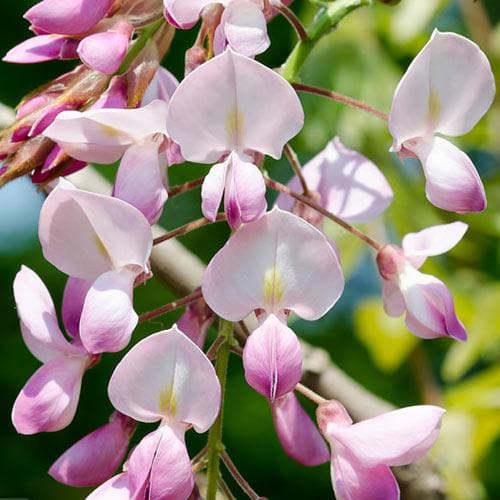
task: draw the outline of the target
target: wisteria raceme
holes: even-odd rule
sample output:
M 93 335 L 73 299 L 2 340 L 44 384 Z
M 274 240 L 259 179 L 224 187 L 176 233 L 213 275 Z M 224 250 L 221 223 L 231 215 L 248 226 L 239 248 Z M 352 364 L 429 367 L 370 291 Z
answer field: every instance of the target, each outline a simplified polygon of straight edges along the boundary
M 355 424 L 348 414 L 350 391 L 339 391 L 341 401 L 327 400 L 307 385 L 298 318 L 311 322 L 326 316 L 342 296 L 346 285 L 337 244 L 323 233 L 326 218 L 370 246 L 382 281 L 381 294 L 387 315 L 404 316 L 408 330 L 424 340 L 445 337 L 466 341 L 467 333 L 449 289 L 440 279 L 420 271 L 427 258 L 447 253 L 464 237 L 469 225 L 459 221 L 439 224 L 403 236 L 401 246 L 374 240 L 382 235 L 402 236 L 383 214 L 400 194 L 389 185 L 393 177 L 362 154 L 345 146 L 337 135 L 302 168 L 289 142 L 301 132 L 305 118 L 298 90 L 333 98 L 386 120 L 398 157 L 418 157 L 425 173 L 427 198 L 437 207 L 457 213 L 480 212 L 487 207 L 482 181 L 468 156 L 441 135 L 456 137 L 468 133 L 488 110 L 495 95 L 494 77 L 486 56 L 475 43 L 458 34 L 435 31 L 396 87 L 389 116 L 356 99 L 300 83 L 298 71 L 314 45 L 349 13 L 370 1 L 314 2 L 315 20 L 306 29 L 287 1 L 271 0 L 42 0 L 25 13 L 35 35 L 7 52 L 5 62 L 35 63 L 58 59 L 80 59 L 81 65 L 28 95 L 18 106 L 15 123 L 0 133 L 0 184 L 25 173 L 48 194 L 40 211 L 39 238 L 44 258 L 67 277 L 61 309 L 62 333 L 49 291 L 35 272 L 23 265 L 14 280 L 14 294 L 24 344 L 42 364 L 21 390 L 12 409 L 12 423 L 19 434 L 57 431 L 69 426 L 76 413 L 84 373 L 108 354 L 131 348 L 117 361 L 107 389 L 114 411 L 108 421 L 66 449 L 48 470 L 55 480 L 74 487 L 96 486 L 88 499 L 153 500 L 215 499 L 220 491 L 232 499 L 220 462 L 249 498 L 260 498 L 237 469 L 226 448 L 224 412 L 229 359 L 233 354 L 243 369 L 246 383 L 266 399 L 278 439 L 288 457 L 308 467 L 331 461 L 331 480 L 337 500 L 398 500 L 401 491 L 390 468 L 409 465 L 425 456 L 438 438 L 445 410 L 430 401 L 373 416 L 372 408 Z M 166 275 L 154 246 L 164 245 L 174 251 L 178 244 L 166 241 L 223 220 L 232 232 L 210 259 L 202 277 L 178 281 L 178 276 L 191 271 L 182 259 L 167 263 L 176 271 Z M 278 13 L 286 17 L 298 35 L 298 45 L 279 71 L 254 59 L 272 44 L 267 25 Z M 139 316 L 134 305 L 134 288 L 154 278 L 152 270 L 176 290 L 192 293 Z M 65 177 L 94 164 L 118 164 L 112 188 L 104 195 L 80 189 Z M 185 57 L 185 77 L 181 80 L 160 65 L 176 30 L 198 30 Z M 199 205 L 204 217 L 186 224 L 173 197 L 200 186 Z M 132 337 L 138 324 L 185 306 L 176 324 L 164 325 L 139 340 Z M 287 186 L 277 181 L 271 158 L 278 161 L 284 152 L 292 168 Z M 185 435 L 192 429 L 207 436 L 206 445 L 195 457 Z M 190 180 L 170 187 L 173 166 Z M 133 437 L 137 426 L 159 424 L 140 439 Z M 194 176 L 200 169 L 185 162 L 212 165 L 205 177 Z M 176 229 L 157 237 L 157 222 L 165 222 Z M 315 422 L 301 397 L 318 406 Z M 267 188 L 280 192 L 275 199 Z

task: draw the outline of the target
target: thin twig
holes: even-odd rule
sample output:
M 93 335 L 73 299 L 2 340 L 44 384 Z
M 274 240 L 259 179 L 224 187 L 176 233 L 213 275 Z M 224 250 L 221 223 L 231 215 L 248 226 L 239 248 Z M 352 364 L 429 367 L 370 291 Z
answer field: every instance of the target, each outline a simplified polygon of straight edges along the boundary
M 224 464 L 228 471 L 240 487 L 251 500 L 257 500 L 262 497 L 256 493 L 250 485 L 244 478 L 239 471 L 227 452 L 228 451 L 222 451 L 221 458 Z
M 183 193 L 189 191 L 198 187 L 202 185 L 206 177 L 202 177 L 176 186 L 173 186 L 168 192 L 169 199 Z
M 318 405 L 319 405 L 326 402 L 327 400 L 321 396 L 311 389 L 300 383 L 296 385 L 295 390 L 299 392 L 306 397 Z
M 228 500 L 236 500 L 236 498 L 232 493 L 229 487 L 223 478 L 221 477 L 219 480 L 219 488 L 225 496 L 226 496 Z
M 287 143 L 284 147 L 284 152 L 295 174 L 299 180 L 303 191 L 304 196 L 309 196 L 309 191 L 306 180 L 303 174 L 302 167 L 298 159 L 297 155 L 290 145 Z
M 293 83 L 292 86 L 297 90 L 329 98 L 336 101 L 349 106 L 360 109 L 373 115 L 382 120 L 387 121 L 388 119 L 388 114 L 384 113 L 361 101 L 353 98 L 333 91 L 299 83 Z
M 272 2 L 272 6 L 277 10 L 284 16 L 294 29 L 300 41 L 305 42 L 309 40 L 309 37 L 305 28 L 298 17 L 296 15 L 288 6 L 284 4 L 280 1 Z
M 157 245 L 163 242 L 176 237 L 185 235 L 192 231 L 215 222 L 226 220 L 226 217 L 224 213 L 219 213 L 214 221 L 209 220 L 204 217 L 194 221 L 190 222 L 163 235 L 153 240 L 153 245 Z
M 318 204 L 313 201 L 309 198 L 301 194 L 295 192 L 286 186 L 266 176 L 265 181 L 268 186 L 277 191 L 285 194 L 309 206 L 334 222 L 369 245 L 377 251 L 381 249 L 382 245 L 358 229 L 328 211 Z
M 220 336 L 218 336 L 209 348 L 206 354 L 206 355 L 210 361 L 211 360 L 215 359 L 218 351 L 221 345 L 225 342 L 225 338 Z
M 200 287 L 192 293 L 182 298 L 160 307 L 151 311 L 144 313 L 139 316 L 139 322 L 147 321 L 151 319 L 189 304 L 194 301 L 198 300 L 202 297 L 202 293 Z

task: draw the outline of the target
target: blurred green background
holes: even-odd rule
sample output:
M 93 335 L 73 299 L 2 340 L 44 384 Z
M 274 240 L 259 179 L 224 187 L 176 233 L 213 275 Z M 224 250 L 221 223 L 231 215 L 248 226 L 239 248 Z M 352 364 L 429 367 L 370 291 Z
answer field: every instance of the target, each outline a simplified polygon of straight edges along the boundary
M 443 279 L 454 292 L 460 316 L 468 328 L 470 339 L 466 344 L 442 339 L 424 343 L 406 331 L 402 320 L 387 318 L 382 312 L 379 283 L 371 255 L 356 241 L 329 225 L 328 231 L 338 241 L 348 282 L 344 296 L 328 315 L 314 324 L 296 320 L 292 327 L 312 344 L 326 348 L 339 366 L 370 390 L 397 405 L 419 404 L 431 395 L 447 408 L 442 435 L 433 452 L 448 483 L 449 498 L 459 500 L 500 499 L 500 363 L 500 265 L 500 193 L 499 144 L 500 104 L 498 100 L 472 133 L 456 141 L 473 158 L 486 185 L 489 205 L 486 213 L 460 217 L 471 226 L 464 241 L 449 254 L 428 261 L 424 270 Z M 72 443 L 106 421 L 112 410 L 106 396 L 106 383 L 121 354 L 109 355 L 85 376 L 78 413 L 73 423 L 62 432 L 30 436 L 17 436 L 9 419 L 12 403 L 24 383 L 39 366 L 22 342 L 12 294 L 12 281 L 22 263 L 34 268 L 49 287 L 56 304 L 60 304 L 65 277 L 42 259 L 35 229 L 42 198 L 25 178 L 0 189 L 0 312 L 3 318 L 0 380 L 2 391 L 1 420 L 0 497 L 26 497 L 32 499 L 83 499 L 89 490 L 66 488 L 45 474 L 52 462 Z M 497 1 L 403 0 L 396 8 L 380 4 L 355 12 L 317 46 L 302 72 L 302 81 L 343 92 L 387 111 L 398 79 L 434 29 L 459 32 L 478 42 L 489 57 L 496 75 L 500 72 L 500 8 Z M 425 200 L 421 168 L 410 160 L 404 165 L 387 152 L 391 141 L 383 122 L 315 96 L 301 96 L 306 112 L 306 126 L 293 143 L 303 163 L 313 156 L 335 135 L 376 162 L 390 180 L 396 196 L 384 219 L 364 228 L 382 240 L 399 241 L 403 234 L 434 224 L 455 221 L 458 216 L 435 209 Z M 328 465 L 307 469 L 291 461 L 280 449 L 265 401 L 245 385 L 239 360 L 232 359 L 225 424 L 225 442 L 237 465 L 258 493 L 273 499 L 332 498 Z M 72 63 L 55 62 L 42 65 L 20 66 L 1 63 L 0 102 L 14 106 L 24 94 L 70 67 Z M 1 54 L 30 35 L 21 14 L 33 3 L 29 0 L 3 1 L 0 8 L 2 23 Z M 281 65 L 295 42 L 293 31 L 281 17 L 270 24 L 272 46 L 261 59 L 272 68 Z M 171 229 L 199 216 L 199 190 L 169 201 L 161 223 Z M 182 241 L 207 262 L 229 234 L 220 224 L 185 236 Z M 154 279 L 136 292 L 136 310 L 143 312 L 170 301 L 173 297 Z M 164 64 L 180 78 L 183 71 L 184 51 L 193 43 L 195 31 L 178 33 Z M 206 167 L 184 165 L 170 169 L 171 185 L 206 173 Z M 179 316 L 179 311 L 139 328 L 133 339 L 167 327 Z M 278 179 L 285 181 L 292 175 L 285 161 L 266 161 L 266 168 Z M 296 0 L 293 7 L 305 22 L 314 10 L 306 1 Z M 189 433 L 189 445 L 193 454 L 203 446 L 205 438 Z M 134 443 L 151 428 L 142 424 Z M 112 176 L 112 168 L 100 168 L 105 175 Z

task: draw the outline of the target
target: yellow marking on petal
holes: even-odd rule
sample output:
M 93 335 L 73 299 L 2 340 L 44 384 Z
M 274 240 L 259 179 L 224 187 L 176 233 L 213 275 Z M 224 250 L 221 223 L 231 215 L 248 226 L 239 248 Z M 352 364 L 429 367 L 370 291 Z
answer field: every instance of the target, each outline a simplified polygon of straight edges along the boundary
M 441 114 L 441 101 L 438 93 L 431 89 L 428 100 L 428 116 L 431 122 L 436 122 Z
M 243 127 L 244 123 L 244 118 L 240 111 L 236 107 L 232 107 L 229 111 L 226 116 L 226 130 L 230 141 L 237 145 L 238 139 L 242 132 Z
M 161 392 L 160 396 L 160 400 L 159 407 L 161 412 L 165 415 L 171 416 L 175 416 L 177 404 L 176 398 L 172 386 L 166 388 Z
M 111 258 L 104 243 L 99 236 L 95 233 L 94 234 L 94 241 L 96 245 L 98 251 L 102 256 L 111 260 Z
M 274 267 L 265 271 L 263 287 L 264 302 L 270 306 L 274 306 L 282 300 L 284 293 L 284 287 L 282 279 L 280 274 L 276 267 Z
M 121 133 L 121 131 L 111 126 L 103 124 L 99 124 L 99 128 L 103 134 L 109 137 L 115 138 L 116 137 L 120 137 Z

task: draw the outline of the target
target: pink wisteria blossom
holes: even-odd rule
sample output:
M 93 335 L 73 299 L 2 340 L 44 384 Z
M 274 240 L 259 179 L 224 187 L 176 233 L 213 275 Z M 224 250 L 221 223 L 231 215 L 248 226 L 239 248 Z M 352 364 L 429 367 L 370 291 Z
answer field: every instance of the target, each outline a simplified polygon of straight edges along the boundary
M 124 497 L 137 499 L 158 498 L 169 500 L 180 500 L 188 498 L 194 486 L 194 481 L 190 461 L 184 440 L 185 433 L 191 426 L 199 433 L 206 432 L 213 423 L 220 409 L 221 390 L 214 368 L 203 352 L 174 325 L 170 330 L 154 334 L 138 343 L 122 360 L 116 368 L 111 378 L 108 389 L 110 400 L 120 412 L 140 422 L 160 422 L 158 429 L 145 436 L 132 452 L 127 461 L 125 473 L 115 477 L 94 492 L 90 497 L 108 499 L 114 490 L 123 490 Z
M 447 252 L 461 240 L 467 229 L 467 225 L 461 222 L 447 224 L 430 227 L 419 232 L 406 235 L 403 239 L 401 248 L 391 244 L 384 246 L 377 255 L 377 262 L 382 279 L 383 289 L 384 308 L 387 314 L 397 317 L 406 312 L 406 326 L 417 336 L 428 339 L 446 336 L 462 340 L 467 338 L 466 330 L 456 314 L 451 294 L 443 282 L 433 276 L 418 271 L 428 257 L 438 255 Z
M 400 496 L 399 487 L 389 467 L 407 465 L 425 456 L 438 437 L 444 409 L 434 406 L 426 405 L 409 407 L 389 412 L 367 420 L 354 424 L 344 407 L 337 401 L 329 401 L 319 406 L 317 411 L 318 425 L 331 446 L 331 472 L 333 489 L 338 500 L 398 500 Z
M 152 233 L 148 221 L 137 209 L 121 200 L 76 189 L 67 181 L 61 181 L 45 200 L 40 216 L 39 236 L 45 258 L 63 272 L 72 277 L 90 282 L 82 307 L 79 331 L 82 344 L 91 353 L 113 352 L 121 350 L 128 344 L 131 334 L 137 323 L 138 317 L 133 308 L 132 299 L 134 282 L 139 276 L 149 272 L 149 258 L 152 247 Z
M 310 426 L 302 424 L 309 417 L 297 408 L 298 403 L 289 396 L 285 402 L 279 400 L 292 392 L 302 376 L 302 354 L 299 342 L 293 331 L 285 325 L 290 311 L 307 320 L 315 320 L 324 315 L 335 303 L 343 292 L 344 280 L 336 253 L 324 235 L 310 224 L 290 213 L 275 208 L 258 220 L 241 227 L 209 263 L 202 284 L 203 295 L 209 306 L 223 318 L 238 322 L 255 310 L 260 325 L 248 338 L 243 353 L 243 361 L 247 383 L 275 405 L 275 423 L 283 427 L 278 432 L 286 451 L 303 463 L 321 463 L 322 457 L 309 455 L 310 445 L 302 446 L 292 440 L 302 438 L 305 442 L 314 437 Z M 291 430 L 300 422 L 300 432 Z M 320 444 L 313 449 L 322 449 Z
M 139 209 L 152 224 L 157 221 L 168 197 L 166 171 L 168 159 L 165 149 L 170 147 L 166 130 L 167 103 L 163 100 L 155 99 L 142 108 L 132 109 L 93 109 L 82 112 L 77 111 L 60 113 L 52 124 L 45 130 L 44 135 L 57 143 L 60 148 L 73 158 L 84 162 L 111 163 L 121 159 L 120 167 L 115 181 L 114 196 L 127 202 Z
M 12 412 L 12 421 L 17 431 L 22 434 L 32 434 L 40 432 L 51 432 L 63 429 L 72 421 L 75 414 L 79 398 L 83 373 L 98 361 L 98 356 L 88 352 L 76 336 L 72 341 L 68 341 L 60 330 L 54 305 L 47 289 L 37 274 L 24 265 L 17 275 L 14 284 L 14 294 L 24 342 L 32 354 L 43 364 L 28 381 L 16 399 Z
M 228 47 L 241 54 L 252 57 L 265 51 L 271 45 L 267 32 L 267 22 L 264 10 L 264 0 L 224 0 L 217 2 L 210 0 L 164 0 L 166 19 L 177 28 L 186 29 L 191 28 L 198 20 L 204 11 L 211 24 L 216 23 L 214 42 L 214 49 L 216 54 L 221 53 Z M 221 16 L 218 7 L 221 3 L 224 9 Z
M 223 195 L 226 215 L 229 223 L 233 228 L 258 218 L 266 211 L 265 184 L 261 173 L 254 163 L 256 153 L 266 154 L 279 159 L 285 143 L 298 133 L 302 127 L 304 117 L 300 102 L 294 90 L 281 76 L 258 62 L 227 49 L 224 53 L 207 62 L 188 75 L 181 83 L 172 98 L 168 110 L 167 127 L 170 137 L 179 144 L 184 158 L 189 161 L 203 163 L 216 163 L 206 177 L 202 189 L 202 211 L 207 219 L 214 220 Z
M 315 195 L 319 204 L 335 215 L 348 222 L 359 223 L 366 223 L 378 217 L 390 204 L 393 198 L 393 192 L 385 177 L 375 164 L 359 153 L 346 147 L 339 138 L 335 136 L 320 153 L 303 166 L 302 172 L 307 184 L 308 189 Z M 277 205 L 284 210 L 294 210 L 295 201 L 284 194 L 280 194 L 277 200 Z M 305 218 L 319 227 L 323 219 L 322 215 L 310 209 L 306 212 L 312 216 Z M 288 185 L 293 191 L 301 192 L 301 185 L 298 177 L 293 177 Z
M 489 62 L 485 55 L 475 43 L 455 33 L 443 33 L 435 30 L 430 40 L 414 60 L 396 89 L 389 118 L 389 128 L 394 140 L 391 150 L 403 156 L 415 156 L 421 161 L 426 179 L 426 193 L 429 200 L 439 208 L 460 213 L 483 211 L 486 207 L 486 197 L 481 180 L 469 157 L 449 141 L 439 135 L 460 136 L 470 131 L 491 106 L 495 92 L 495 82 Z
M 49 473 L 53 478 L 62 483 L 77 487 L 92 486 L 97 486 L 111 478 L 124 459 L 131 438 L 138 424 L 134 420 L 118 412 L 114 412 L 110 418 L 109 422 L 82 438 L 62 454 L 50 468 Z

